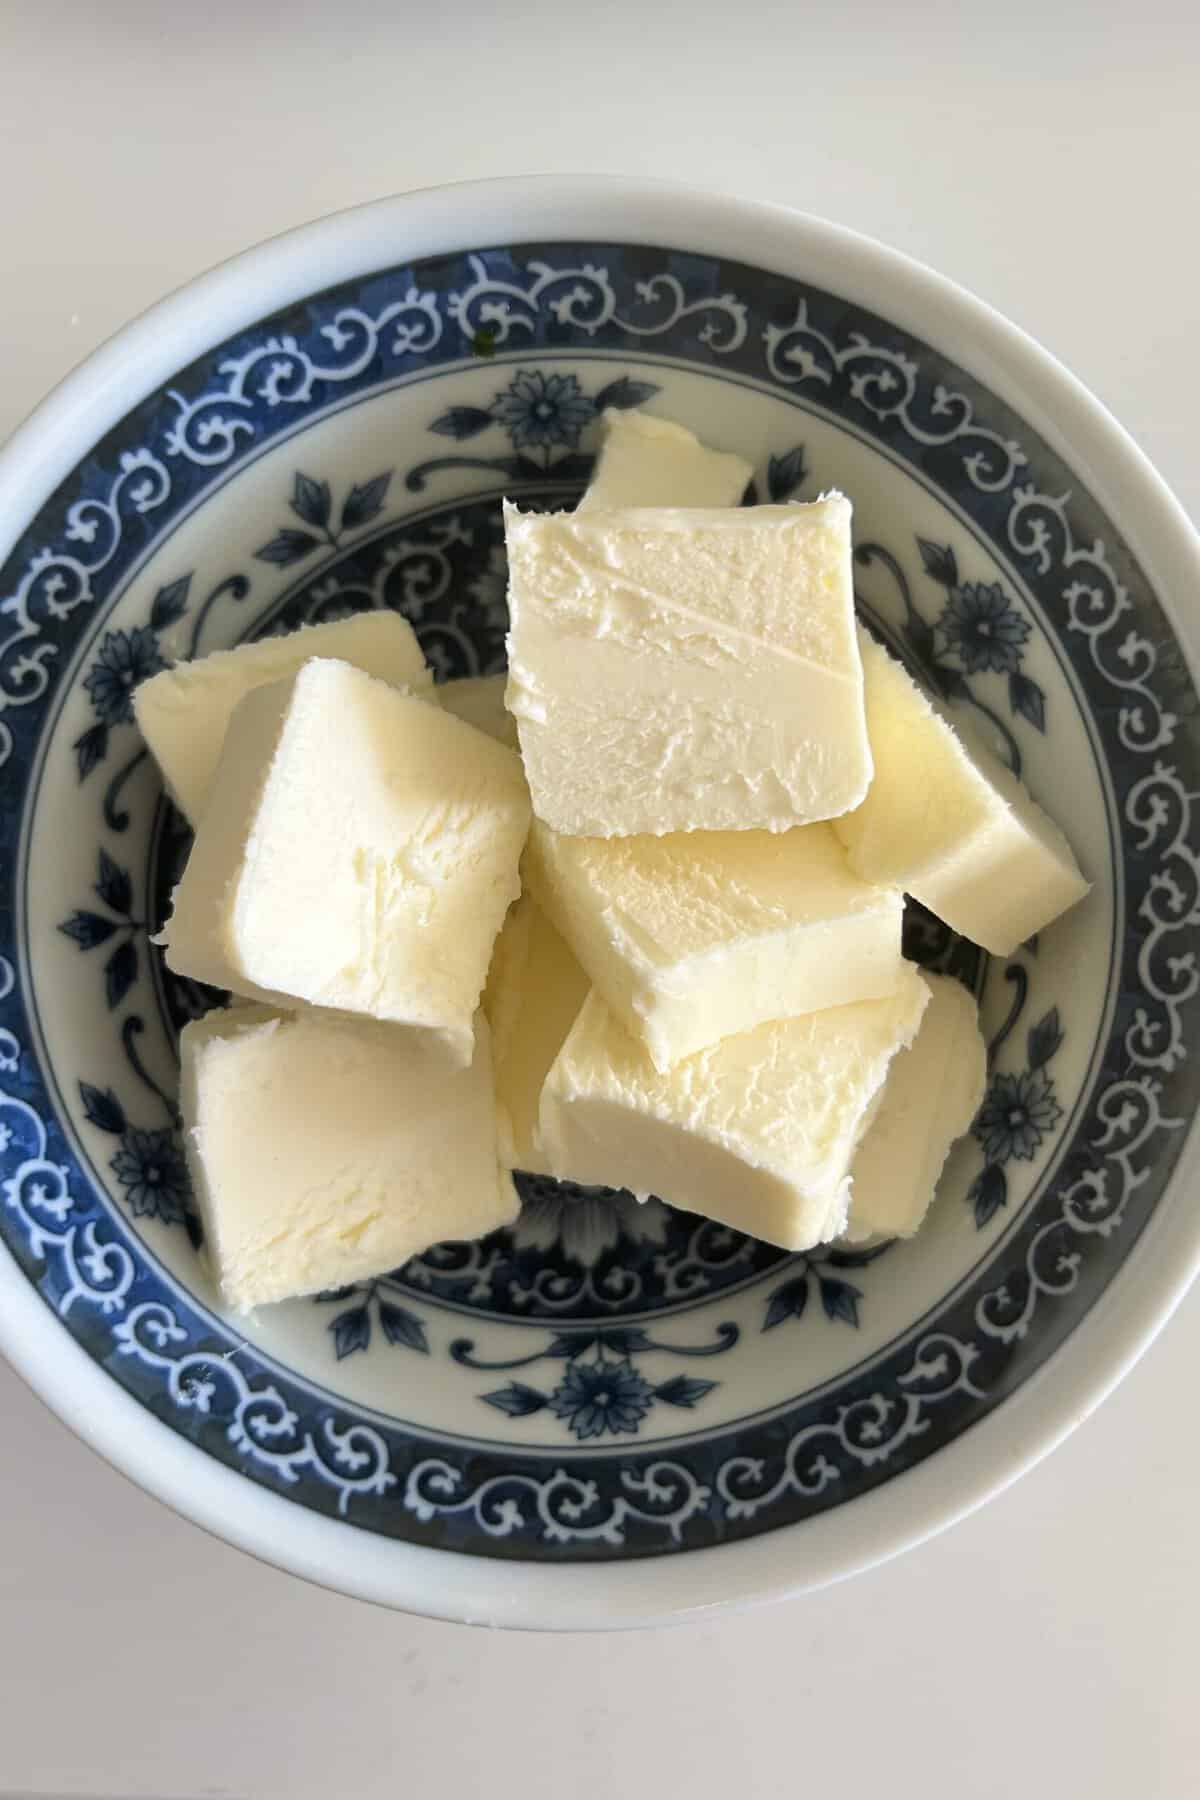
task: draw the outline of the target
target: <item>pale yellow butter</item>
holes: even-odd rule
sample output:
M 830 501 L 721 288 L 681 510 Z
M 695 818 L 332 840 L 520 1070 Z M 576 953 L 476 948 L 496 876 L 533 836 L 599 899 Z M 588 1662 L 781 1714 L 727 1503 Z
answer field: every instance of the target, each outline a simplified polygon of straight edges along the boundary
M 976 1003 L 959 982 L 946 976 L 924 975 L 931 996 L 914 1041 L 894 1057 L 879 1106 L 854 1157 L 847 1240 L 858 1241 L 874 1237 L 911 1236 L 918 1230 L 932 1201 L 945 1160 L 955 1140 L 968 1130 L 982 1099 L 986 1082 L 986 1048 L 980 1032 Z
M 505 706 L 506 673 L 499 673 L 494 675 L 458 678 L 438 685 L 433 693 L 444 709 L 513 750 L 519 750 L 516 722 Z
M 463 1063 L 472 1057 L 472 1025 L 496 936 L 519 887 L 518 863 L 529 824 L 529 803 L 518 757 L 451 715 L 336 661 L 306 663 L 291 679 L 251 691 L 233 713 L 217 775 L 222 801 L 203 816 L 165 934 L 169 967 L 247 996 L 312 1004 L 437 1031 Z
M 211 1264 L 225 1300 L 237 1311 L 381 1275 L 442 1239 L 471 1239 L 511 1222 L 518 1209 L 512 1182 L 498 1160 L 487 1025 L 479 1019 L 471 1065 L 453 1068 L 428 1035 L 309 1010 L 292 1015 L 241 1005 L 184 1027 L 181 1044 L 185 1141 Z
M 577 510 L 634 506 L 665 507 L 731 507 L 739 502 L 754 472 L 751 464 L 739 456 L 710 449 L 684 427 L 639 411 L 608 408 L 603 415 L 603 441 L 594 474 Z M 505 706 L 506 673 L 458 678 L 437 686 L 436 695 L 443 707 L 512 748 L 519 748 L 516 722 Z
M 508 709 L 515 714 L 535 813 L 555 829 L 573 835 L 616 836 L 698 830 L 784 829 L 843 813 L 861 802 L 871 777 L 851 579 L 849 502 L 836 494 L 813 504 L 700 510 L 640 509 L 535 516 L 505 506 L 510 582 Z
M 864 880 L 897 886 L 916 898 L 950 926 L 994 954 L 1007 955 L 1089 892 L 1066 838 L 995 755 L 960 725 L 957 729 L 890 654 L 865 633 L 861 634 L 868 724 L 875 774 L 863 803 L 834 824 L 854 868 Z
M 631 507 L 735 507 L 740 501 L 754 472 L 751 464 L 739 456 L 709 449 L 694 434 L 679 425 L 636 410 L 608 409 L 603 414 L 604 437 L 593 476 L 577 511 Z
M 555 1174 L 582 1184 L 624 1186 L 640 1196 L 652 1195 L 793 1251 L 807 1249 L 845 1230 L 852 1158 L 895 1054 L 914 1039 L 930 991 L 910 966 L 894 995 L 771 1023 L 720 1042 L 662 1073 L 594 992 L 589 995 L 546 1080 L 539 1123 L 541 1142 Z
M 587 995 L 590 983 L 560 935 L 528 894 L 511 909 L 497 942 L 482 1005 L 491 1026 L 501 1159 L 507 1167 L 542 1174 L 550 1173 L 538 1133 L 538 1114 L 544 1081 Z
M 888 994 L 900 984 L 905 967 L 901 955 L 902 897 L 898 891 L 869 886 L 851 872 L 843 849 L 827 823 L 785 831 L 699 832 L 617 838 L 563 836 L 535 820 L 523 864 L 530 889 L 568 942 L 605 1002 L 646 1048 L 660 1071 L 718 1040 L 776 1019 Z
M 312 658 L 337 658 L 392 684 L 416 690 L 427 689 L 433 681 L 410 623 L 392 612 L 377 611 L 313 626 L 178 664 L 136 687 L 133 702 L 137 724 L 179 808 L 193 825 L 199 820 L 210 790 L 231 715 L 241 698 L 254 688 L 287 677 Z

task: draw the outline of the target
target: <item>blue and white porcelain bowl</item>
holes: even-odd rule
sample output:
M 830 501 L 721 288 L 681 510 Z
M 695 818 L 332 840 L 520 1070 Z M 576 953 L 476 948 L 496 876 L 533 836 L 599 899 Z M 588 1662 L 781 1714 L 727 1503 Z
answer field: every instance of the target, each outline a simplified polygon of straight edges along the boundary
M 535 1626 L 623 1626 L 805 1588 L 891 1555 L 976 1505 L 1052 1446 L 1117 1380 L 1184 1292 L 1200 1250 L 1194 1191 L 1200 925 L 1197 546 L 1186 520 L 1128 438 L 1054 361 L 976 301 L 888 251 L 799 215 L 627 180 L 547 179 L 482 184 L 392 200 L 292 233 L 203 278 L 138 321 L 73 376 L 11 442 L 0 465 L 0 1340 L 19 1370 L 83 1436 L 138 1481 L 228 1540 L 344 1591 L 442 1616 Z M 913 1244 L 793 1257 L 666 1206 L 529 1180 L 518 1225 L 477 1244 L 440 1246 L 381 1280 L 237 1321 L 224 1314 L 200 1256 L 175 1107 L 177 1031 L 208 999 L 164 970 L 149 941 L 188 844 L 133 726 L 130 688 L 169 660 L 362 608 L 391 607 L 411 618 L 440 677 L 499 669 L 507 614 L 499 496 L 557 507 L 587 481 L 601 408 L 645 404 L 754 460 L 758 498 L 853 496 L 861 608 L 956 710 L 986 726 L 1069 834 L 1095 888 L 1085 904 L 1010 959 L 990 961 L 918 912 L 908 922 L 911 953 L 956 973 L 979 994 L 993 1062 L 975 1131 L 954 1152 L 930 1223 Z

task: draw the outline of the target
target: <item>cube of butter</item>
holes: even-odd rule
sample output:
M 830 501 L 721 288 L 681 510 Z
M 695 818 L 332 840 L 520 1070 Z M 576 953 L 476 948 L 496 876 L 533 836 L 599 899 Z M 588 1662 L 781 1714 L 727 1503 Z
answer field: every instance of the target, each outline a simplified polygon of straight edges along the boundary
M 765 1022 L 888 994 L 900 984 L 906 967 L 901 957 L 902 897 L 898 890 L 871 887 L 853 874 L 833 830 L 823 822 L 786 831 L 699 832 L 617 838 L 563 836 L 535 820 L 523 865 L 529 887 L 568 942 L 607 1005 L 646 1048 L 660 1072 L 710 1044 Z
M 216 779 L 221 801 L 203 814 L 165 933 L 169 967 L 249 997 L 298 1001 L 439 1031 L 460 1062 L 471 1060 L 472 1025 L 496 936 L 519 887 L 518 863 L 529 823 L 529 802 L 519 760 L 512 752 L 423 699 L 408 696 L 339 661 L 316 660 L 288 680 L 252 690 L 233 712 Z
M 693 433 L 678 425 L 635 410 L 606 409 L 603 415 L 604 439 L 593 478 L 577 510 L 631 506 L 730 506 L 738 504 L 754 472 L 751 464 L 739 456 L 707 449 Z M 457 678 L 437 686 L 436 696 L 444 708 L 514 749 L 519 749 L 516 721 L 505 705 L 506 673 Z
M 133 691 L 133 705 L 138 727 L 158 764 L 171 795 L 191 824 L 199 820 L 208 796 L 232 712 L 240 699 L 254 688 L 293 674 L 305 661 L 319 657 L 339 659 L 393 684 L 423 691 L 433 681 L 410 623 L 393 612 L 377 611 L 294 631 L 179 664 L 150 678 Z
M 751 464 L 739 456 L 706 448 L 694 434 L 679 425 L 639 411 L 608 408 L 603 415 L 604 439 L 591 482 L 579 504 L 578 511 L 630 507 L 733 507 L 740 502 L 754 471 Z
M 903 888 L 954 929 L 994 954 L 1007 955 L 1090 891 L 1066 839 L 1000 759 L 966 730 L 956 729 L 890 654 L 865 633 L 861 633 L 868 724 L 876 773 L 863 803 L 834 826 L 861 878 Z
M 914 1041 L 893 1058 L 880 1104 L 854 1157 L 847 1239 L 852 1242 L 874 1237 L 911 1236 L 917 1231 L 931 1202 L 951 1144 L 968 1129 L 982 1099 L 986 1081 L 986 1047 L 980 1032 L 976 1003 L 959 982 L 946 976 L 924 975 L 931 996 Z
M 516 723 L 505 704 L 507 677 L 504 672 L 493 675 L 457 678 L 439 685 L 434 692 L 443 709 L 515 751 L 519 749 Z
M 551 1173 L 538 1134 L 538 1113 L 544 1081 L 589 991 L 589 982 L 560 935 L 530 897 L 524 894 L 510 911 L 496 945 L 483 1003 L 491 1031 L 501 1160 L 507 1167 L 539 1174 Z
M 287 1016 L 258 1006 L 239 1006 L 185 1026 L 181 1037 L 182 1093 L 186 1147 L 210 1259 L 223 1296 L 238 1311 L 380 1275 L 442 1239 L 471 1239 L 511 1222 L 519 1208 L 510 1178 L 498 1163 L 487 1026 L 479 1020 L 472 1063 L 461 1070 L 448 1067 L 435 1042 L 422 1034 L 310 1010 Z
M 691 510 L 646 509 L 534 516 L 505 506 L 510 579 L 509 708 L 516 717 L 536 815 L 564 834 L 604 837 L 701 829 L 778 831 L 845 812 L 863 799 L 871 774 L 851 582 L 849 501 L 835 495 L 814 504 Z
M 540 1114 L 540 1139 L 555 1174 L 587 1185 L 625 1186 L 641 1197 L 649 1194 L 790 1250 L 804 1250 L 838 1235 L 845 1228 L 852 1158 L 894 1055 L 914 1039 L 930 992 L 911 965 L 891 996 L 770 1023 L 723 1041 L 661 1073 L 593 990 L 547 1077 Z

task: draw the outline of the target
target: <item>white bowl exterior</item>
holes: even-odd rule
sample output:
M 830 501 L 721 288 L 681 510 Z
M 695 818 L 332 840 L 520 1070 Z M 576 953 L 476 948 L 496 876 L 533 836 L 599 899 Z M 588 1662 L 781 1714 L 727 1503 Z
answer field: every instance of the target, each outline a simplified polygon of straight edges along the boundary
M 616 1628 L 684 1620 L 718 1607 L 795 1594 L 886 1559 L 971 1511 L 1046 1454 L 1105 1397 L 1163 1325 L 1200 1266 L 1200 1218 L 1186 1207 L 1199 1155 L 1193 1130 L 1176 1166 L 1172 1187 L 1113 1282 L 1060 1351 L 1001 1406 L 931 1458 L 850 1504 L 735 1544 L 620 1564 L 560 1566 L 492 1560 L 396 1542 L 322 1517 L 228 1469 L 171 1430 L 120 1388 L 63 1328 L 3 1251 L 0 1345 L 19 1371 L 73 1429 L 123 1472 L 210 1531 L 299 1575 L 364 1598 L 440 1617 L 524 1628 Z M 1200 548 L 1186 516 L 1125 432 L 1061 365 L 982 303 L 903 257 L 839 228 L 792 212 L 627 178 L 541 176 L 436 189 L 373 204 L 286 234 L 199 279 L 128 327 L 64 382 L 0 453 L 0 559 L 85 450 L 182 366 L 253 322 L 319 289 L 392 264 L 504 238 L 670 244 L 755 264 L 875 308 L 884 294 L 890 321 L 931 342 L 1005 401 L 1083 476 L 1099 504 L 1121 527 L 1197 672 L 1200 638 L 1186 598 L 1200 587 Z

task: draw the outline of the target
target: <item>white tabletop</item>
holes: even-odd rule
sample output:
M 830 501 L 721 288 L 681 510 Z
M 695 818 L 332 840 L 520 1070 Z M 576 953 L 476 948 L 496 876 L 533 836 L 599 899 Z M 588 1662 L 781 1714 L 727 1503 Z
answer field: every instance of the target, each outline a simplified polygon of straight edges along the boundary
M 55 380 L 127 317 L 204 266 L 286 224 L 408 186 L 491 173 L 588 167 L 667 175 L 814 210 L 908 250 L 987 298 L 1059 354 L 1123 419 L 1193 514 L 1200 517 L 1200 464 L 1194 454 L 1200 252 L 1195 220 L 1200 13 L 1176 0 L 842 0 L 828 7 L 671 0 L 461 0 L 455 5 L 141 1 L 0 0 L 0 223 L 6 252 L 0 294 L 0 439 Z M 1054 1457 L 966 1524 L 884 1569 L 789 1605 L 670 1633 L 563 1639 L 500 1636 L 391 1615 L 307 1587 L 210 1540 L 108 1471 L 0 1368 L 0 1794 L 275 1797 L 537 1796 L 830 1794 L 992 1800 L 1047 1796 L 1179 1800 L 1195 1795 L 1200 1739 L 1193 1623 L 1200 1611 L 1200 1436 L 1194 1419 L 1200 1300 L 1192 1298 L 1124 1388 Z

